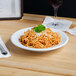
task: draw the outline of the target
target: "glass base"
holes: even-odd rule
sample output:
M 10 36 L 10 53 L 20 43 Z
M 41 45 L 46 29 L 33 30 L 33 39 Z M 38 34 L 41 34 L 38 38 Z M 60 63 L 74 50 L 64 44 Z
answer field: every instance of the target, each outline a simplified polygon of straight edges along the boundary
M 60 22 L 55 22 L 57 23 L 52 22 L 50 24 L 49 22 L 46 26 L 49 28 L 53 28 L 57 29 L 62 28 L 62 27 L 64 24 Z
M 53 23 L 52 21 L 52 25 L 57 26 L 59 24 L 57 23 Z

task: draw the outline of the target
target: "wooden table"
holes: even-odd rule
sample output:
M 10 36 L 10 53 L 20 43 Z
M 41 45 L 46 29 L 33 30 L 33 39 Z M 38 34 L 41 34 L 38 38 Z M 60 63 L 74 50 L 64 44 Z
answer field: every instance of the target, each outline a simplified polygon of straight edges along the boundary
M 16 20 L 0 21 L 0 34 L 2 37 L 2 38 L 10 52 L 12 56 L 8 58 L 2 59 L 0 59 L 0 76 L 65 76 L 63 75 L 68 76 L 74 76 L 72 75 L 76 76 L 76 36 L 74 36 L 68 33 L 66 33 L 69 37 L 69 41 L 67 45 L 59 49 L 48 52 L 42 53 L 31 52 L 26 50 L 21 49 L 13 45 L 10 40 L 11 35 L 18 30 L 22 29 L 23 28 L 34 26 L 42 23 L 45 17 L 46 16 L 37 15 L 25 14 L 23 18 L 24 19 L 18 20 Z M 72 20 L 73 22 L 72 26 L 71 26 L 72 28 L 76 26 L 76 19 L 68 18 L 61 18 L 63 19 Z

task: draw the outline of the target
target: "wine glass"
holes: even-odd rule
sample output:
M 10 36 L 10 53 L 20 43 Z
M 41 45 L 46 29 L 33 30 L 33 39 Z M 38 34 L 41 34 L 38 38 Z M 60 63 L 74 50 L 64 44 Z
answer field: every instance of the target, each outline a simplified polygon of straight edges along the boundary
M 62 25 L 62 23 L 58 22 L 57 22 L 56 18 L 57 16 L 58 8 L 62 5 L 63 1 L 64 0 L 48 0 L 49 4 L 54 8 L 54 15 L 55 19 L 54 17 L 54 22 L 51 23 L 51 25 L 57 26 L 58 25 Z

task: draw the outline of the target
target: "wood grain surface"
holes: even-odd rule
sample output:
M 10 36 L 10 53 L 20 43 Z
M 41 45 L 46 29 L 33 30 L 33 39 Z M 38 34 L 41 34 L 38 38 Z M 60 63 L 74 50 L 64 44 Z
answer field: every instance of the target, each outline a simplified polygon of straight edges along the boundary
M 26 76 L 76 76 L 76 36 L 74 36 L 68 33 L 65 33 L 69 36 L 69 40 L 68 44 L 63 47 L 59 49 L 48 52 L 42 53 L 31 52 L 26 50 L 21 49 L 13 45 L 10 40 L 11 35 L 18 30 L 29 27 L 34 26 L 35 26 L 42 23 L 45 17 L 45 16 L 40 15 L 24 14 L 24 17 L 20 20 L 14 20 L 0 21 L 0 34 L 3 40 L 10 52 L 12 56 L 8 58 L 2 59 L 0 59 L 0 76 L 23 76 L 21 75 Z M 71 28 L 76 27 L 76 19 L 68 18 L 57 18 L 59 19 L 63 19 L 72 20 L 73 22 L 72 26 L 71 27 Z

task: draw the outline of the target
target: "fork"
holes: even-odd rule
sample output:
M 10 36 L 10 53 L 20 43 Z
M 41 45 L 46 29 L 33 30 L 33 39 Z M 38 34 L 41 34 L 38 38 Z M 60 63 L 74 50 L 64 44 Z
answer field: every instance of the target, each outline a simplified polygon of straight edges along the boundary
M 0 43 L 0 48 L 1 52 L 3 55 L 7 55 L 7 52 L 1 44 Z M 1 35 L 0 38 L 1 40 Z
M 7 51 L 5 50 L 1 44 L 0 43 L 0 48 L 1 52 L 3 55 L 7 55 Z

